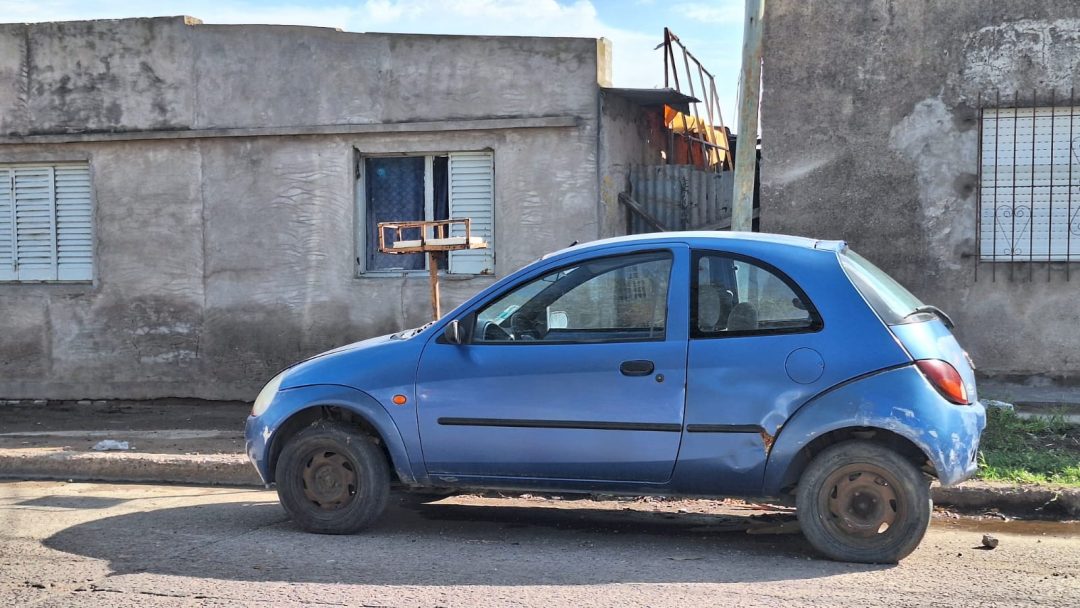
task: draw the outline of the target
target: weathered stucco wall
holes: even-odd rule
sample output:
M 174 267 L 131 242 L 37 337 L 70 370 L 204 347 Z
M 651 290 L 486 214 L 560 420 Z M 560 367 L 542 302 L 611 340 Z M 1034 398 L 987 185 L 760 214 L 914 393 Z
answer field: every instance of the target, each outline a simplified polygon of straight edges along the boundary
M 647 116 L 649 112 L 658 113 L 663 111 L 658 108 L 646 109 L 613 93 L 601 92 L 600 148 L 600 196 L 602 212 L 602 236 L 621 235 L 627 233 L 627 210 L 618 201 L 618 195 L 629 190 L 629 178 L 631 167 L 635 165 L 662 163 L 661 152 L 667 142 L 654 141 L 650 132 Z
M 274 371 L 305 356 L 348 342 L 421 324 L 431 319 L 427 277 L 357 277 L 355 261 L 355 154 L 440 152 L 485 149 L 494 150 L 496 275 L 501 277 L 551 250 L 598 236 L 596 40 L 517 39 L 349 34 L 312 28 L 187 25 L 180 19 L 155 19 L 0 27 L 0 129 L 5 134 L 55 133 L 85 127 L 110 131 L 314 125 L 348 122 L 447 121 L 436 130 L 408 133 L 269 137 L 209 137 L 139 141 L 0 145 L 0 163 L 89 160 L 95 207 L 95 279 L 92 284 L 0 284 L 0 398 L 158 398 L 250 399 Z M 457 118 L 565 116 L 577 117 L 577 127 L 456 130 Z M 446 277 L 443 282 L 444 311 L 491 283 L 493 277 Z M 32 47 L 28 95 L 2 98 L 25 81 L 17 50 L 26 46 Z
M 1059 99 L 1080 81 L 1080 3 L 1069 0 L 1022 2 L 971 0 L 874 0 L 863 3 L 792 0 L 774 0 L 766 4 L 762 112 L 762 230 L 844 240 L 907 285 L 923 300 L 941 306 L 957 320 L 959 337 L 985 375 L 1037 374 L 1074 382 L 1080 380 L 1080 308 L 1076 304 L 1080 281 L 1066 282 L 1063 265 L 1037 266 L 1030 281 L 1026 265 L 1009 281 L 1006 265 L 1001 265 L 993 282 L 989 263 L 981 263 L 976 281 L 976 191 L 978 184 L 978 98 L 991 99 L 997 90 L 1009 98 L 1018 91 L 1030 101 L 1033 87 L 1044 94 L 1056 86 Z
M 205 25 L 186 17 L 27 24 L 0 24 L 0 121 L 0 133 L 19 134 L 83 131 L 350 124 L 443 120 L 479 117 L 554 115 L 596 110 L 597 39 L 359 34 L 314 27 Z

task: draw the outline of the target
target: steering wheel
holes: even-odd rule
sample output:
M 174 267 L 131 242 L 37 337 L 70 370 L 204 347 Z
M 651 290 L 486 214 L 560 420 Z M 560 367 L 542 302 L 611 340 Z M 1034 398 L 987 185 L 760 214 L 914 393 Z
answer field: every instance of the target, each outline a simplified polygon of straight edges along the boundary
M 514 337 L 511 333 L 492 320 L 489 320 L 484 322 L 481 332 L 482 340 L 487 341 L 498 342 L 513 341 Z
M 513 338 L 517 340 L 540 340 L 541 336 L 536 321 L 515 313 L 510 318 L 510 332 Z

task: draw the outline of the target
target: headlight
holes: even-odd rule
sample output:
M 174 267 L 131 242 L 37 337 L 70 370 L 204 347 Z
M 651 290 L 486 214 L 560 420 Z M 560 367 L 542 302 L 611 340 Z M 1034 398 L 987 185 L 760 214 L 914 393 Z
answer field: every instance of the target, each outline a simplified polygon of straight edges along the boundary
M 287 372 L 283 371 L 268 382 L 260 392 L 254 402 L 251 414 L 254 416 L 261 416 L 267 409 L 276 395 Z

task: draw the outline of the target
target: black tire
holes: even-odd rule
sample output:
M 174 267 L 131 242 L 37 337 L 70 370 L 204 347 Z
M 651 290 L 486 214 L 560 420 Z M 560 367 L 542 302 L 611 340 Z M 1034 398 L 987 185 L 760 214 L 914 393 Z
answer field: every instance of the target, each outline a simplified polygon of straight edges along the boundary
M 866 441 L 849 441 L 830 446 L 815 457 L 800 477 L 796 495 L 797 515 L 804 535 L 815 549 L 834 560 L 867 563 L 895 563 L 907 556 L 918 546 L 928 529 L 932 508 L 928 478 L 903 456 L 884 446 Z
M 368 526 L 384 511 L 389 497 L 390 477 L 386 457 L 373 438 L 357 429 L 344 424 L 328 421 L 319 421 L 299 432 L 286 443 L 276 465 L 275 478 L 280 502 L 292 519 L 305 531 L 322 534 L 352 534 Z

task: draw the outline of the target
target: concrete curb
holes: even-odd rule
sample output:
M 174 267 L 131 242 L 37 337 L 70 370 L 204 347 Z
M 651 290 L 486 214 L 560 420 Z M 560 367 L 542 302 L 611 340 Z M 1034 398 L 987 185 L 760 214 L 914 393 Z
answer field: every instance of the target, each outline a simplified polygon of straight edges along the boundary
M 1038 485 L 1018 485 L 1003 483 L 976 481 L 970 481 L 954 487 L 932 486 L 931 491 L 935 506 L 951 507 L 964 511 L 983 511 L 995 509 L 1001 512 L 1023 516 L 1080 518 L 1080 488 L 1057 488 Z
M 78 452 L 54 448 L 0 449 L 0 478 L 17 479 L 44 479 L 141 483 L 178 483 L 182 484 L 261 487 L 262 483 L 244 454 L 179 455 L 130 452 Z M 1056 488 L 1034 485 L 1021 485 L 976 481 L 970 481 L 954 487 L 932 486 L 931 491 L 935 505 L 966 511 L 987 511 L 995 509 L 1003 513 L 1029 517 L 1063 517 L 1080 518 L 1080 488 Z
M 46 479 L 119 482 L 172 483 L 199 485 L 263 486 L 254 468 L 243 454 L 181 455 L 140 453 L 136 452 L 117 453 L 76 452 L 59 449 L 32 449 L 0 449 L 0 477 L 22 479 Z

